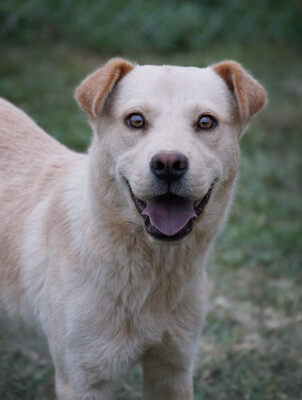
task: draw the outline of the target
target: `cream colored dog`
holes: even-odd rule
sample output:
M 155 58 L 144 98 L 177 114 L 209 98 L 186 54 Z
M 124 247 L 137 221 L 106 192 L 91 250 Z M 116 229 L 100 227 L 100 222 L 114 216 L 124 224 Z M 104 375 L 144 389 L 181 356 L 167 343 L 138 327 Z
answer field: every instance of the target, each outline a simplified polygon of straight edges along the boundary
M 194 357 L 205 314 L 205 263 L 213 241 L 224 220 L 232 197 L 239 159 L 239 139 L 250 117 L 265 105 L 265 90 L 239 64 L 229 61 L 206 68 L 163 66 L 138 66 L 121 59 L 114 59 L 82 81 L 76 92 L 77 101 L 89 116 L 95 134 L 88 154 L 78 154 L 69 150 L 46 134 L 24 113 L 5 100 L 0 101 L 0 311 L 2 325 L 5 318 L 41 332 L 46 338 L 55 365 L 56 389 L 59 400 L 107 400 L 112 398 L 112 387 L 136 362 L 142 361 L 144 375 L 144 400 L 193 400 L 192 376 Z

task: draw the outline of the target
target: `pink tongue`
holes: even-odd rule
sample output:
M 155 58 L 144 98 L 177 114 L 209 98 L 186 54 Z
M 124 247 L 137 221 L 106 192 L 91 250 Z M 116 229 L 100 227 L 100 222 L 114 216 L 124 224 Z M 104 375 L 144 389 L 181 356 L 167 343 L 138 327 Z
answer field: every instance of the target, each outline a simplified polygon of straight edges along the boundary
M 169 194 L 153 198 L 148 201 L 145 209 L 142 214 L 148 216 L 153 226 L 162 233 L 167 236 L 173 236 L 183 229 L 191 219 L 197 216 L 193 206 L 193 201 L 177 196 Z

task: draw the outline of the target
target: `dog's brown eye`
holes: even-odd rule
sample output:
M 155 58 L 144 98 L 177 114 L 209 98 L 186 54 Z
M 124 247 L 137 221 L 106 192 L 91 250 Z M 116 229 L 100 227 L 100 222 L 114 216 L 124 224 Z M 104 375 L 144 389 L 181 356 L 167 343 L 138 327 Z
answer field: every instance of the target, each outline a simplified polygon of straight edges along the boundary
M 202 130 L 208 130 L 212 129 L 216 127 L 218 123 L 217 123 L 216 119 L 209 115 L 205 115 L 201 116 L 198 122 L 198 128 Z
M 135 113 L 130 115 L 126 118 L 125 122 L 128 127 L 136 129 L 143 128 L 145 124 L 145 121 L 142 115 L 137 113 Z

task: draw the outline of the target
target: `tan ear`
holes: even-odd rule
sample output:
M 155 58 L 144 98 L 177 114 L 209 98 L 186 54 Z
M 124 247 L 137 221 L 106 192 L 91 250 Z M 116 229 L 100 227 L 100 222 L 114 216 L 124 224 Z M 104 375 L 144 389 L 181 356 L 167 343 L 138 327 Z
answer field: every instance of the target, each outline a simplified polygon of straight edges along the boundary
M 110 60 L 100 69 L 87 76 L 81 83 L 76 90 L 75 97 L 81 108 L 88 113 L 91 118 L 95 118 L 101 111 L 107 97 L 113 88 L 117 83 L 120 80 L 129 72 L 134 68 L 134 65 L 120 58 L 115 58 Z
M 213 66 L 213 70 L 223 79 L 231 91 L 235 95 L 238 105 L 240 119 L 245 123 L 265 105 L 266 101 L 266 93 L 263 87 L 246 71 L 237 62 L 231 61 L 226 61 L 221 63 L 220 63 Z

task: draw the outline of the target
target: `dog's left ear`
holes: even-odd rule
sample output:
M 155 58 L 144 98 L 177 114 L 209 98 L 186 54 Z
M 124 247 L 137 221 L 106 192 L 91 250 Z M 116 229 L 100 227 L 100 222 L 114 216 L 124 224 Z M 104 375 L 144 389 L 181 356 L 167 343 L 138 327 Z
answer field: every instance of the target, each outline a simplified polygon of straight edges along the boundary
M 213 66 L 213 70 L 225 81 L 231 92 L 235 95 L 238 106 L 239 115 L 242 122 L 246 124 L 251 117 L 263 108 L 266 102 L 266 94 L 265 90 L 248 72 L 243 69 L 241 65 L 233 61 L 226 61 L 221 63 L 220 63 Z
M 134 65 L 123 59 L 119 58 L 115 58 L 110 60 L 100 69 L 87 76 L 81 83 L 76 90 L 75 97 L 81 108 L 88 113 L 91 118 L 97 117 L 100 113 L 107 97 L 117 83 L 129 72 L 134 68 Z

